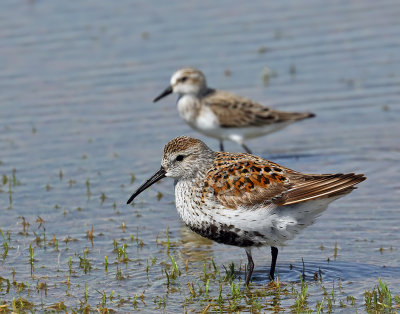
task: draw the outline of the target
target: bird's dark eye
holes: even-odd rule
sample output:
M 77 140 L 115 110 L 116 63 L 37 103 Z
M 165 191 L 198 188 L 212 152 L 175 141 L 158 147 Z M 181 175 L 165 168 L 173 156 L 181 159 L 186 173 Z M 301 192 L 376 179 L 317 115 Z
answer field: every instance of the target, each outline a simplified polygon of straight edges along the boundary
M 181 161 L 185 158 L 184 157 L 183 155 L 179 155 L 176 157 L 176 161 Z
M 181 78 L 181 82 L 184 82 L 189 78 L 185 76 Z

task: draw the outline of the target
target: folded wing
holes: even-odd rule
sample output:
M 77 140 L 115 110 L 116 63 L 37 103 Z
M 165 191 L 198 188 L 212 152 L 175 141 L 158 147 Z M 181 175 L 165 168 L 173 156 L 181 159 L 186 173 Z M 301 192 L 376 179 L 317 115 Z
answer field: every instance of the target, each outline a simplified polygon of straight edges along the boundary
M 358 184 L 366 179 L 364 175 L 360 174 L 328 174 L 320 175 L 304 174 L 288 169 L 264 159 L 247 154 L 230 154 L 221 152 L 215 162 L 213 169 L 208 172 L 203 191 L 203 197 L 214 197 L 214 199 L 226 208 L 236 209 L 241 206 L 249 207 L 253 206 L 258 207 L 273 203 L 280 206 L 288 205 L 303 202 L 317 198 L 330 197 L 347 193 L 354 189 L 354 185 Z
M 239 127 L 262 126 L 270 124 L 300 120 L 315 116 L 311 113 L 284 112 L 265 107 L 260 104 L 248 99 L 236 95 L 221 91 L 215 91 L 213 90 L 203 98 L 204 104 L 208 106 L 219 119 L 221 127 L 229 128 L 230 127 Z

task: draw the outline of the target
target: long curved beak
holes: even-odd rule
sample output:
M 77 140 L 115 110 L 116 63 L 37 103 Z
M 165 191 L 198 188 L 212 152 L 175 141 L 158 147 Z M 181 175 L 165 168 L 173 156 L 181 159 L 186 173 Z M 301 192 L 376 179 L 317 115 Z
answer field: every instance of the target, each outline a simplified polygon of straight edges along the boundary
M 127 204 L 130 204 L 136 196 L 155 183 L 165 177 L 166 177 L 166 172 L 164 168 L 162 166 L 154 175 L 138 188 L 132 195 L 127 202 Z
M 172 93 L 173 91 L 172 87 L 170 86 L 168 87 L 158 96 L 152 101 L 155 102 L 156 102 L 162 98 Z

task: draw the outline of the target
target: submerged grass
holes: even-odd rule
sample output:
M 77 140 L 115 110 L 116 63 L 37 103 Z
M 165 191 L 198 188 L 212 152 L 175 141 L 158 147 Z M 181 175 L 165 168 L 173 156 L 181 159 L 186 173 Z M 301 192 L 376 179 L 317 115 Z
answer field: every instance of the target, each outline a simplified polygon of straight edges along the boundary
M 93 195 L 100 195 L 100 202 L 103 208 L 109 208 L 113 216 L 109 229 L 103 230 L 91 224 L 83 229 L 81 235 L 68 236 L 51 232 L 48 240 L 46 236 L 47 219 L 18 217 L 15 231 L 0 229 L 2 267 L 8 265 L 17 250 L 22 250 L 16 254 L 23 254 L 30 277 L 21 277 L 21 267 L 11 267 L 10 274 L 0 274 L 0 313 L 12 311 L 18 312 L 37 311 L 95 312 L 130 311 L 138 310 L 171 312 L 179 308 L 185 311 L 206 312 L 276 312 L 289 311 L 299 313 L 309 312 L 328 313 L 338 310 L 377 312 L 394 312 L 399 309 L 400 300 L 398 295 L 392 293 L 387 284 L 379 279 L 378 284 L 358 296 L 342 292 L 347 283 L 326 281 L 320 269 L 306 278 L 304 260 L 302 269 L 293 270 L 299 272 L 299 279 L 294 282 L 281 282 L 278 275 L 274 282 L 251 283 L 249 287 L 243 286 L 244 264 L 231 262 L 224 265 L 217 265 L 209 251 L 197 259 L 188 254 L 183 241 L 175 237 L 174 231 L 168 228 L 153 240 L 143 233 L 145 226 L 126 225 L 125 220 L 118 219 L 117 203 L 108 202 L 105 193 L 99 192 L 93 183 Z M 15 175 L 3 177 L 3 182 L 12 189 L 19 183 Z M 89 203 L 92 192 L 90 181 L 86 179 L 86 194 Z M 114 241 L 108 240 L 99 246 L 106 232 L 111 232 Z M 338 243 L 334 242 L 333 259 L 338 259 Z M 93 284 L 98 278 L 107 285 Z M 49 255 L 55 263 L 51 264 L 46 260 Z M 132 292 L 132 282 L 139 282 Z M 99 205 L 99 200 L 96 196 L 92 201 Z M 60 169 L 59 182 L 64 179 Z M 86 248 L 89 239 L 91 246 Z M 193 244 L 190 250 L 196 250 Z M 204 246 L 199 246 L 201 252 Z M 110 282 L 111 290 L 107 287 Z M 325 249 L 321 243 L 321 250 Z
M 29 263 L 31 268 L 31 281 L 17 282 L 19 275 L 14 270 L 10 278 L 0 276 L 0 312 L 49 311 L 88 312 L 101 312 L 145 310 L 150 311 L 172 311 L 180 305 L 184 311 L 209 312 L 247 312 L 256 313 L 269 311 L 274 312 L 289 311 L 299 313 L 313 312 L 322 313 L 329 313 L 337 310 L 377 312 L 395 312 L 400 306 L 399 295 L 393 295 L 385 282 L 379 279 L 377 285 L 364 293 L 364 299 L 344 293 L 343 288 L 346 283 L 324 281 L 321 276 L 314 277 L 310 276 L 307 282 L 301 272 L 297 283 L 282 283 L 278 275 L 274 282 L 258 284 L 252 283 L 247 287 L 243 286 L 244 265 L 231 262 L 227 265 L 217 265 L 212 258 L 201 262 L 192 262 L 183 256 L 179 245 L 175 245 L 170 232 L 167 228 L 166 239 L 160 247 L 158 256 L 151 256 L 146 259 L 128 258 L 128 248 L 133 246 L 140 250 L 139 230 L 126 239 L 122 238 L 114 241 L 110 249 L 115 255 L 115 260 L 111 264 L 106 254 L 99 270 L 97 261 L 88 259 L 90 252 L 88 248 L 83 249 L 81 254 L 71 254 L 66 244 L 57 250 L 69 254 L 67 267 L 59 268 L 57 277 L 43 276 L 43 265 L 34 257 L 38 254 L 42 255 L 46 248 L 43 244 L 34 248 L 31 244 L 28 248 Z M 124 281 L 132 280 L 130 268 L 145 271 L 148 283 L 139 287 L 140 291 L 123 296 L 124 284 L 120 285 L 122 290 L 108 291 L 105 286 L 89 287 L 88 282 L 82 283 L 82 278 L 88 280 L 95 274 L 103 273 L 110 280 Z M 145 291 L 157 282 L 163 283 L 154 295 L 148 297 Z M 0 230 L 3 241 L 3 249 L 12 245 L 12 239 L 8 238 L 4 232 Z M 24 228 L 23 237 L 28 231 L 28 222 L 21 218 Z M 58 296 L 54 300 L 54 289 L 64 291 L 64 295 L 58 291 Z M 55 245 L 54 237 L 49 243 Z M 35 294 L 40 296 L 38 303 Z M 65 281 L 57 279 L 60 275 Z M 78 256 L 79 262 L 73 260 Z M 71 298 L 76 300 L 71 304 Z
M 14 253 L 16 247 L 21 247 L 30 269 L 30 277 L 21 280 L 20 267 L 13 268 L 9 275 L 0 275 L 0 313 L 11 311 L 19 312 L 36 311 L 96 312 L 106 313 L 114 311 L 134 311 L 138 310 L 171 312 L 179 308 L 186 312 L 249 312 L 253 313 L 290 311 L 297 313 L 315 312 L 320 313 L 328 313 L 339 311 L 396 312 L 400 306 L 399 296 L 391 292 L 387 284 L 379 278 L 377 285 L 366 291 L 361 296 L 345 293 L 346 282 L 334 282 L 325 280 L 320 269 L 307 278 L 304 262 L 302 268 L 290 268 L 298 273 L 299 279 L 294 282 L 280 282 L 279 273 L 274 282 L 251 283 L 248 288 L 243 285 L 245 264 L 232 262 L 219 266 L 208 253 L 199 260 L 193 259 L 185 250 L 184 243 L 176 239 L 173 232 L 167 227 L 162 239 L 147 240 L 157 248 L 158 252 L 151 251 L 151 255 L 145 255 L 150 245 L 146 246 L 141 238 L 144 228 L 136 227 L 136 232 L 130 233 L 130 227 L 120 220 L 115 222 L 111 232 L 116 232 L 116 238 L 99 249 L 94 241 L 94 224 L 77 239 L 67 236 L 59 244 L 55 233 L 47 240 L 44 220 L 39 215 L 33 222 L 21 216 L 18 220 L 18 230 L 13 233 L 0 229 L 2 244 L 2 254 L 3 266 L 10 258 L 10 251 Z M 46 256 L 58 257 L 57 265 L 50 265 L 46 260 Z M 87 239 L 92 243 L 90 248 L 82 248 L 82 244 L 87 245 Z M 95 236 L 100 242 L 104 234 L 100 232 Z M 90 283 L 99 280 L 108 284 Z M 31 229 L 37 228 L 41 230 L 38 234 Z M 26 246 L 20 246 L 21 242 L 30 243 Z M 75 248 L 80 248 L 80 253 L 74 252 Z M 64 255 L 64 262 L 59 262 Z M 335 251 L 339 246 L 335 243 Z M 137 283 L 137 287 L 131 283 Z

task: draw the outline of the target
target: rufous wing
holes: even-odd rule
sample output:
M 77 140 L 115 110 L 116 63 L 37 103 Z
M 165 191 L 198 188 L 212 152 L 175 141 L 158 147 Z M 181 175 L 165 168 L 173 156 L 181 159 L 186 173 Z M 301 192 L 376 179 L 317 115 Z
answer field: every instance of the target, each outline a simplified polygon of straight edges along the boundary
M 221 152 L 216 159 L 214 166 L 207 174 L 203 191 L 203 197 L 210 196 L 226 208 L 236 209 L 241 206 L 246 207 L 266 205 L 272 203 L 281 206 L 294 204 L 322 197 L 330 197 L 347 193 L 354 189 L 353 186 L 365 180 L 365 176 L 361 174 L 327 174 L 321 175 L 303 174 L 281 166 L 277 164 L 261 158 L 247 154 L 233 154 Z

